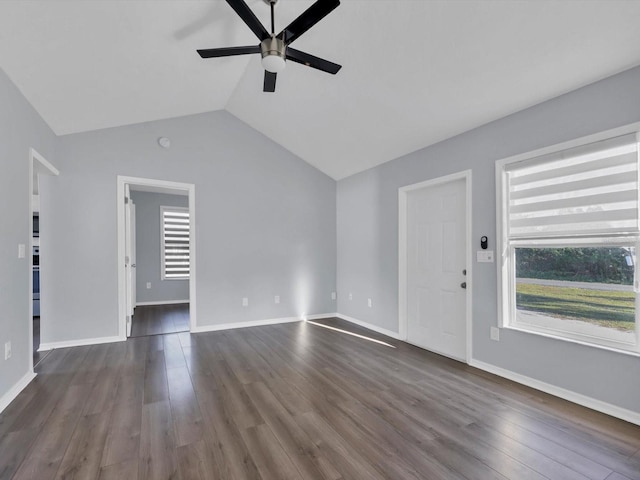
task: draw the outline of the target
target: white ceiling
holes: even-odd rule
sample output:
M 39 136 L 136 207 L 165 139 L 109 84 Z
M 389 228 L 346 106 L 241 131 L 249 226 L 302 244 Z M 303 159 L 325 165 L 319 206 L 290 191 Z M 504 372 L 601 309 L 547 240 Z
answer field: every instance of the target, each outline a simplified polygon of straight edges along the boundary
M 333 178 L 340 179 L 587 84 L 640 64 L 640 1 L 624 0 L 579 1 L 565 0 L 342 0 L 342 5 L 294 43 L 296 48 L 344 65 L 335 77 L 291 62 L 279 77 L 275 95 L 262 93 L 262 71 L 258 55 L 202 60 L 195 49 L 257 44 L 256 38 L 223 0 L 31 0 L 1 0 L 0 5 L 0 65 L 58 135 L 221 109 L 225 109 Z M 311 4 L 313 0 L 281 0 L 275 15 L 278 31 Z M 248 0 L 258 17 L 267 25 L 269 8 L 260 0 Z

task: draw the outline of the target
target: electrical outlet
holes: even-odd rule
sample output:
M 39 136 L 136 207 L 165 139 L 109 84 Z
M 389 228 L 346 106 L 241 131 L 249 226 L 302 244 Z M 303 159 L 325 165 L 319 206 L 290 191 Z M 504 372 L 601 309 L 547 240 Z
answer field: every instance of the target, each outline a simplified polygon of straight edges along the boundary
M 242 300 L 242 305 L 243 307 L 247 307 L 249 304 L 249 299 L 246 297 L 245 296 Z
M 18 258 L 25 258 L 26 252 L 26 245 L 24 244 L 19 244 L 18 247 Z
M 353 300 L 353 296 L 352 293 L 348 293 L 350 294 L 348 296 L 349 300 Z
M 370 298 L 368 298 L 368 302 L 367 303 L 369 308 L 373 307 L 372 306 L 372 299 Z
M 279 304 L 280 302 L 280 296 L 278 295 L 277 294 L 274 298 L 274 302 L 275 304 Z
M 151 289 L 151 282 L 147 282 L 146 284 L 146 288 L 149 289 Z
M 9 341 L 5 343 L 5 360 L 8 360 L 10 357 L 11 359 L 12 353 L 11 342 Z
M 332 292 L 331 294 L 331 298 L 332 300 L 336 300 L 337 298 L 337 294 L 336 292 Z
M 499 341 L 500 340 L 499 335 L 500 337 L 500 332 L 499 328 L 495 327 L 491 327 L 490 331 L 490 335 L 491 339 L 495 341 Z

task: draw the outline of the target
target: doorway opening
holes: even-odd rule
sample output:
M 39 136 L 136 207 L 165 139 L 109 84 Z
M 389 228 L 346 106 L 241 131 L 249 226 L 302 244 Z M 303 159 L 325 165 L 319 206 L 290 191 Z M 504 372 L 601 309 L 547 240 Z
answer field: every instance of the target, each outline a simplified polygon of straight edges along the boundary
M 472 357 L 471 346 L 472 332 L 471 311 L 472 248 L 471 235 L 471 170 L 399 188 L 399 330 L 401 339 L 420 347 L 451 358 L 469 363 Z
M 30 359 L 30 370 L 41 361 L 48 352 L 39 352 L 42 322 L 46 322 L 46 313 L 41 310 L 41 292 L 42 288 L 41 275 L 41 270 L 43 263 L 41 259 L 41 245 L 45 247 L 42 251 L 45 255 L 44 268 L 46 268 L 46 240 L 49 233 L 45 230 L 41 232 L 41 217 L 47 217 L 48 213 L 47 209 L 48 203 L 40 201 L 40 182 L 42 176 L 56 176 L 60 174 L 56 168 L 34 149 L 31 147 L 29 158 L 29 193 L 30 197 L 29 216 L 30 231 L 29 238 L 29 268 L 30 272 L 29 279 L 29 329 L 33 350 Z
M 118 176 L 118 234 L 119 334 L 123 340 L 132 337 L 189 331 L 196 325 L 195 298 L 195 210 L 194 205 L 195 185 L 167 181 L 130 177 Z

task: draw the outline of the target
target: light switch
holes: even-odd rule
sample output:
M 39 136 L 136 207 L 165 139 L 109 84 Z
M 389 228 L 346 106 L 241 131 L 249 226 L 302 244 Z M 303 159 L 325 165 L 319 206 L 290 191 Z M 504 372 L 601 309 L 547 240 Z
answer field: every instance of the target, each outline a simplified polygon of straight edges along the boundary
M 18 258 L 25 258 L 26 252 L 26 245 L 24 244 L 19 244 L 18 247 Z
M 281 296 L 278 295 L 274 296 L 274 302 L 275 304 L 279 304 L 280 302 L 280 297 Z
M 494 261 L 494 251 L 488 250 L 479 250 L 481 251 L 477 251 L 477 262 L 484 263 L 493 263 Z
M 247 307 L 249 303 L 249 299 L 246 297 L 245 296 L 242 300 L 242 305 L 243 307 Z

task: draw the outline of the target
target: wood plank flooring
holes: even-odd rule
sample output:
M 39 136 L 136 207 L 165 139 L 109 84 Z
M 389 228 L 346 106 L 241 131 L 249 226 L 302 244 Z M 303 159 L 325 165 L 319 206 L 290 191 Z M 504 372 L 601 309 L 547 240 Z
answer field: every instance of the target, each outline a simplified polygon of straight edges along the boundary
M 131 338 L 127 342 L 54 350 L 37 368 L 38 376 L 0 416 L 0 479 L 182 479 L 368 480 L 439 479 L 503 479 L 640 480 L 640 428 L 335 319 L 319 322 L 388 343 L 376 343 L 310 323 L 298 323 L 197 334 L 185 333 Z
M 189 331 L 189 303 L 184 304 L 154 305 L 136 306 L 132 324 L 131 337 L 184 332 Z
M 49 351 L 39 352 L 38 349 L 40 345 L 40 317 L 33 317 L 33 363 L 35 367 L 42 359 L 48 355 Z

